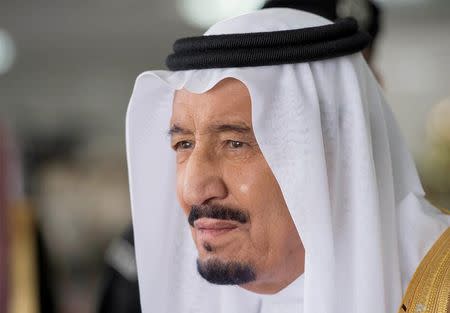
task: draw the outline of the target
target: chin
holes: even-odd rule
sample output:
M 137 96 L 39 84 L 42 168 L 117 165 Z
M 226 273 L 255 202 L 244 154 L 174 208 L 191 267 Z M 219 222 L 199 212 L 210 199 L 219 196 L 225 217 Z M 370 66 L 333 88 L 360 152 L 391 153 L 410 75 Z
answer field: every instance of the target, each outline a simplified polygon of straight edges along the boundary
M 256 280 L 256 273 L 254 268 L 251 264 L 239 261 L 225 260 L 215 257 L 210 257 L 205 260 L 197 259 L 197 269 L 201 277 L 213 284 L 224 285 L 242 285 L 247 284 Z

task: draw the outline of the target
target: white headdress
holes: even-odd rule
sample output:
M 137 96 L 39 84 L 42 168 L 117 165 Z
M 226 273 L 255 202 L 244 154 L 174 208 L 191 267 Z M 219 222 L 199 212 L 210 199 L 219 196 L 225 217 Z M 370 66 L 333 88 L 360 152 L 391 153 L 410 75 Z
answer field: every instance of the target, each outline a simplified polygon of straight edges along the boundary
M 141 301 L 144 313 L 205 312 L 266 312 L 275 306 L 274 311 L 282 312 L 285 299 L 296 299 L 286 312 L 329 313 L 364 313 L 395 312 L 400 304 L 403 292 L 417 265 L 436 239 L 449 226 L 449 219 L 427 203 L 414 164 L 381 91 L 360 53 L 316 62 L 266 66 L 178 71 L 152 71 L 141 74 L 137 79 L 127 114 L 127 146 L 134 228 Z M 190 234 L 187 220 L 175 198 L 175 159 L 167 134 L 175 90 L 184 88 L 195 93 L 204 93 L 226 77 L 234 77 L 246 85 L 251 95 L 253 127 L 259 145 L 279 184 L 306 251 L 305 272 L 298 281 L 275 296 L 261 296 L 237 287 L 211 285 L 197 275 L 195 262 L 197 253 Z M 328 20 L 309 13 L 287 9 L 267 9 L 223 21 L 211 27 L 205 35 L 285 30 L 330 24 Z

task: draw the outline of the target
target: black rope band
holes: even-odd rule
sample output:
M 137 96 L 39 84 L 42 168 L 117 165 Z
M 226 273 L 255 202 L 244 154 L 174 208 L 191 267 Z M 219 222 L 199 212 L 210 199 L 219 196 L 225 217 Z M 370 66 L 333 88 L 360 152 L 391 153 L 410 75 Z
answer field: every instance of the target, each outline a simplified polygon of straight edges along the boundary
M 360 51 L 366 47 L 370 40 L 370 36 L 366 33 L 358 31 L 357 22 L 351 18 L 337 20 L 334 24 L 294 30 L 267 32 L 193 37 L 180 39 L 175 42 L 173 48 L 175 52 L 167 57 L 166 64 L 171 71 L 181 70 L 215 68 L 273 65 L 305 62 L 326 59 L 354 53 Z
M 337 0 L 317 1 L 319 0 L 304 0 L 300 1 L 296 0 L 267 0 L 261 9 L 272 8 L 289 8 L 309 12 L 318 15 L 322 16 L 330 20 L 337 20 L 336 12 Z

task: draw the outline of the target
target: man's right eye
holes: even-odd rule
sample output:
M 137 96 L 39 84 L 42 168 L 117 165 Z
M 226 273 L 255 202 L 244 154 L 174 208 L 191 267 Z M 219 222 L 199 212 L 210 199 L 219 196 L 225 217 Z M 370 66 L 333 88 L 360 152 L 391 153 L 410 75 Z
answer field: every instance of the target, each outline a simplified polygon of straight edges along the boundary
M 189 141 L 180 141 L 173 145 L 173 149 L 176 151 L 180 150 L 184 150 L 191 149 L 193 146 L 194 145 L 193 142 Z

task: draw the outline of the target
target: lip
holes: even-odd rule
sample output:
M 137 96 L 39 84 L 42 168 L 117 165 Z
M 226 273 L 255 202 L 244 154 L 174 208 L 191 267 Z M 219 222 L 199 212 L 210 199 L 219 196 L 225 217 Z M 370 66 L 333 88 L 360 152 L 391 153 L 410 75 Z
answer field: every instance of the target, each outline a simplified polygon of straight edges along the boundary
M 232 221 L 224 220 L 220 220 L 208 218 L 200 218 L 194 222 L 194 227 L 198 232 L 198 233 L 203 240 L 210 239 L 227 234 L 233 231 L 238 229 L 238 223 Z

